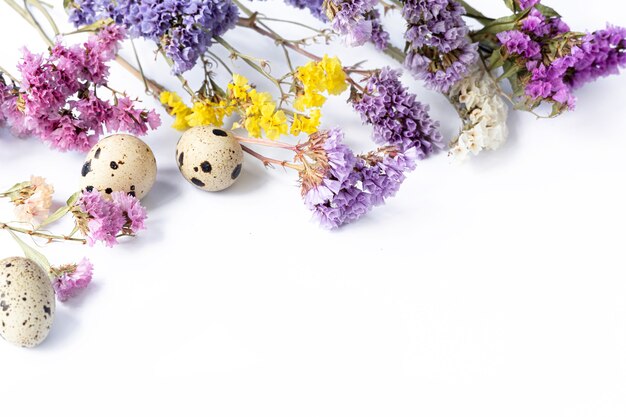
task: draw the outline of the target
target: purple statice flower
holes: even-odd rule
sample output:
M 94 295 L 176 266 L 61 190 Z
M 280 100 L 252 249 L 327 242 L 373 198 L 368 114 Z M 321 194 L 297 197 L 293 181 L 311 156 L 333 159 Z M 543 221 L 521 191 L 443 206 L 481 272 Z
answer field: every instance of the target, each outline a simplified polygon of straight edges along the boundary
M 144 110 L 135 108 L 135 102 L 128 97 L 122 97 L 117 100 L 117 103 L 110 108 L 111 116 L 106 121 L 106 126 L 109 131 L 126 131 L 136 135 L 142 136 L 146 134 L 149 129 L 156 129 L 160 124 L 160 116 L 154 111 L 147 112 Z
M 574 110 L 576 99 L 573 90 L 600 77 L 618 73 L 620 67 L 626 66 L 626 29 L 609 26 L 605 29 L 584 36 L 571 31 L 568 25 L 557 16 L 546 16 L 536 7 L 537 3 L 527 2 L 530 8 L 518 26 L 518 30 L 505 31 L 497 34 L 497 39 L 501 45 L 503 56 L 520 69 L 513 77 L 517 77 L 513 84 L 519 84 L 522 88 L 518 93 L 523 104 L 531 110 L 544 102 L 552 103 L 555 115 L 566 109 Z
M 302 159 L 307 168 L 300 173 L 302 192 L 305 203 L 314 214 L 314 218 L 325 228 L 334 229 L 358 219 L 369 212 L 374 207 L 385 203 L 386 199 L 395 195 L 405 178 L 405 173 L 414 170 L 417 154 L 415 146 L 403 152 L 394 146 L 386 146 L 368 154 L 356 156 L 343 142 L 343 132 L 337 128 L 311 135 L 305 147 L 306 158 Z
M 24 137 L 29 136 L 32 132 L 27 125 L 23 114 L 18 105 L 19 99 L 19 89 L 14 85 L 4 82 L 2 76 L 0 76 L 0 126 L 7 125 L 11 130 L 12 134 L 18 137 Z
M 214 36 L 221 36 L 235 25 L 238 17 L 237 7 L 229 0 L 119 0 L 114 2 L 109 0 L 75 0 L 69 7 L 70 21 L 78 26 L 94 23 L 98 19 L 109 18 L 129 31 L 130 36 L 149 39 L 157 43 L 172 61 L 174 73 L 179 74 L 193 68 L 200 57 L 212 44 Z
M 343 132 L 337 128 L 332 130 L 319 132 L 310 136 L 308 143 L 308 154 L 315 163 L 309 170 L 301 172 L 301 188 L 305 204 L 313 213 L 314 218 L 325 228 L 334 229 L 356 220 L 371 210 L 372 206 L 371 195 L 358 187 L 359 175 L 355 170 L 357 163 L 357 158 L 350 149 L 343 142 Z
M 509 54 L 516 55 L 520 55 L 526 58 L 532 59 L 541 57 L 541 48 L 539 44 L 531 39 L 529 35 L 516 30 L 497 33 L 497 37 L 500 42 L 507 50 Z
M 342 189 L 348 181 L 353 171 L 356 161 L 356 157 L 348 146 L 343 143 L 343 133 L 338 129 L 316 133 L 310 136 L 308 143 L 309 153 L 317 164 L 313 171 L 315 175 L 308 175 L 301 177 L 304 201 L 307 206 L 312 207 L 322 204 L 328 201 Z
M 366 18 L 366 15 L 370 13 L 377 4 L 377 0 L 329 0 L 326 4 L 326 12 L 331 22 L 334 31 L 345 36 L 346 43 L 350 46 L 358 46 L 363 44 L 372 39 L 373 25 L 373 19 Z
M 526 10 L 536 6 L 540 1 L 541 0 L 516 0 L 521 10 Z
M 113 203 L 119 207 L 126 218 L 126 223 L 132 234 L 134 234 L 141 230 L 145 229 L 145 221 L 147 217 L 146 209 L 142 206 L 137 198 L 133 195 L 122 192 L 113 192 L 111 196 Z
M 364 16 L 364 17 L 372 23 L 372 28 L 370 41 L 372 42 L 377 49 L 382 51 L 386 49 L 389 43 L 390 36 L 388 32 L 384 30 L 380 18 L 380 14 L 378 10 L 373 10 Z
M 128 221 L 121 207 L 114 202 L 106 199 L 97 191 L 88 192 L 84 191 L 79 199 L 77 205 L 86 217 L 86 224 L 84 223 L 85 219 L 79 218 L 79 226 L 86 235 L 88 244 L 92 246 L 99 241 L 110 247 L 114 246 L 117 242 L 117 236 Z
M 535 38 L 554 38 L 560 35 L 562 35 L 570 31 L 569 26 L 559 17 L 547 17 L 543 15 L 543 13 L 536 8 L 532 8 L 528 13 L 528 14 L 521 22 L 521 31 Z
M 17 100 L 16 90 L 12 84 L 4 79 L 4 74 L 0 72 L 0 128 L 7 122 L 8 116 L 8 111 L 5 112 L 4 109 L 10 107 L 12 102 Z
M 393 197 L 399 189 L 406 177 L 406 173 L 412 171 L 416 168 L 415 162 L 417 158 L 416 148 L 411 148 L 403 152 L 399 152 L 393 147 L 380 148 L 376 151 L 359 157 L 355 169 L 361 176 L 360 180 L 362 185 L 363 190 L 369 193 L 372 204 L 376 206 L 384 204 L 387 198 Z
M 438 123 L 432 120 L 429 115 L 429 107 L 418 101 L 416 95 L 409 92 L 399 79 L 402 72 L 386 67 L 370 77 L 365 88 L 365 92 L 353 101 L 353 106 L 364 122 L 372 125 L 374 129 L 373 140 L 380 145 L 393 146 L 405 152 L 414 147 L 417 159 L 422 159 L 444 147 L 443 139 L 438 129 Z
M 619 74 L 619 69 L 626 66 L 626 28 L 615 27 L 609 25 L 606 29 L 597 31 L 584 37 L 579 52 L 576 56 L 577 59 L 574 68 L 573 74 L 568 78 L 567 83 L 574 88 L 578 88 L 601 77 L 605 77 L 610 75 Z
M 35 135 L 55 149 L 62 151 L 76 150 L 83 151 L 89 150 L 102 134 L 105 126 L 108 130 L 123 130 L 138 135 L 143 135 L 150 129 L 155 129 L 161 123 L 156 112 L 135 109 L 135 103 L 127 97 L 117 97 L 114 105 L 98 97 L 95 90 L 99 87 L 106 84 L 108 75 L 108 61 L 114 58 L 125 33 L 123 28 L 113 25 L 101 29 L 96 35 L 90 36 L 83 45 L 64 46 L 59 40 L 51 47 L 49 55 L 35 54 L 24 48 L 22 61 L 18 65 L 21 77 L 19 89 L 14 87 L 12 96 L 0 106 L 0 112 L 17 135 Z
M 558 58 L 548 66 L 538 61 L 530 61 L 526 66 L 532 77 L 525 88 L 525 94 L 532 100 L 537 101 L 546 100 L 551 100 L 571 110 L 575 108 L 576 99 L 571 88 L 566 84 L 565 79 L 566 74 L 574 65 L 576 61 L 573 55 L 569 55 Z
M 460 4 L 453 0 L 405 0 L 402 14 L 409 25 L 404 35 L 407 42 L 407 55 L 404 64 L 415 77 L 424 80 L 429 87 L 442 92 L 446 92 L 455 84 L 467 75 L 478 57 L 476 45 L 471 43 L 468 36 L 469 29 L 463 19 L 465 10 Z
M 65 265 L 52 268 L 52 285 L 59 301 L 64 302 L 74 297 L 91 283 L 93 274 L 93 266 L 89 260 L 85 258 L 77 264 Z
M 324 0 L 285 0 L 285 4 L 286 3 L 290 5 L 299 9 L 307 9 L 315 17 L 323 21 L 327 21 L 327 17 L 323 7 Z

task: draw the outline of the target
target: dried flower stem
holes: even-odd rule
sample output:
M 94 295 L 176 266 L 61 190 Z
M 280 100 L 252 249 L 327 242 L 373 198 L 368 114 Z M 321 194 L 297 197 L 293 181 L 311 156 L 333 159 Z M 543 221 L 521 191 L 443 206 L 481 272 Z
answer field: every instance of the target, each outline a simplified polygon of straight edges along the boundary
M 234 135 L 233 138 L 242 143 L 254 144 L 264 146 L 277 148 L 289 150 L 296 152 L 298 150 L 297 147 L 287 143 L 276 141 L 272 141 L 261 138 L 250 138 Z
M 0 222 L 0 230 L 9 230 L 13 232 L 31 236 L 34 237 L 46 239 L 50 243 L 56 241 L 68 241 L 86 244 L 86 239 L 77 238 L 65 235 L 56 235 L 40 231 L 17 227 L 6 223 Z
M 243 151 L 260 160 L 266 167 L 270 166 L 278 165 L 284 167 L 293 169 L 297 171 L 301 171 L 304 169 L 303 166 L 285 161 L 267 157 L 262 155 L 255 151 L 244 145 L 241 144 Z

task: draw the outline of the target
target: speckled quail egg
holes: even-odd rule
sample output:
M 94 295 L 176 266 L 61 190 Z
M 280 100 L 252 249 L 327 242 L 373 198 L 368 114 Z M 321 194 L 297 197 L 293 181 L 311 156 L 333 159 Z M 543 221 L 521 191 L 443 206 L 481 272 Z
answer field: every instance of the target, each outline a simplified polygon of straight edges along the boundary
M 30 259 L 18 257 L 12 257 L 0 261 L 0 336 L 11 343 L 24 347 L 33 347 L 39 345 L 47 336 L 53 323 L 55 311 L 55 293 L 48 275 L 39 265 Z
M 153 152 L 146 143 L 134 136 L 125 134 L 115 134 L 103 139 L 90 150 L 81 171 L 81 189 L 88 191 L 99 190 L 105 197 L 115 191 L 121 191 L 142 199 L 150 190 L 155 183 L 157 170 L 156 162 Z
M 200 189 L 207 191 L 219 191 L 230 187 L 237 179 L 241 173 L 243 160 L 243 152 L 241 146 L 231 133 L 212 126 L 202 126 L 189 129 L 182 135 L 177 145 L 176 152 L 177 163 L 182 174 L 186 179 Z

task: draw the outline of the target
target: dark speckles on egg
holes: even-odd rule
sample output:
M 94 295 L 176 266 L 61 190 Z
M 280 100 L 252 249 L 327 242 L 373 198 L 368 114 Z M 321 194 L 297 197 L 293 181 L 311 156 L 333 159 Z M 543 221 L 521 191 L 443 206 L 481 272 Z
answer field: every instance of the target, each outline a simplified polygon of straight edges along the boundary
M 212 132 L 214 135 L 222 137 L 226 137 L 229 135 L 226 132 L 220 129 L 213 129 Z
M 99 159 L 100 154 L 101 152 L 101 148 L 98 148 L 95 153 L 94 156 L 95 159 Z
M 86 189 L 85 190 L 88 192 L 92 192 L 94 189 L 94 187 L 92 186 L 88 186 L 84 188 Z
M 212 169 L 210 162 L 206 161 L 205 161 L 200 164 L 201 168 L 204 173 L 211 173 Z
M 108 187 L 110 188 L 106 188 L 105 191 L 106 194 L 112 194 L 113 191 L 112 188 Z
M 84 177 L 88 175 L 91 170 L 91 160 L 90 160 L 86 162 L 85 162 L 83 166 L 82 165 L 81 175 Z
M 118 169 L 119 165 L 115 161 L 111 161 L 110 164 L 111 169 L 116 170 Z
M 178 157 L 179 166 L 182 167 L 184 163 L 184 152 L 181 152 Z
M 242 168 L 242 164 L 238 164 L 233 171 L 231 175 L 231 178 L 234 180 L 238 178 L 241 172 Z
M 201 187 L 205 187 L 205 183 L 197 178 L 195 178 L 195 177 L 191 179 L 191 182 L 197 186 Z

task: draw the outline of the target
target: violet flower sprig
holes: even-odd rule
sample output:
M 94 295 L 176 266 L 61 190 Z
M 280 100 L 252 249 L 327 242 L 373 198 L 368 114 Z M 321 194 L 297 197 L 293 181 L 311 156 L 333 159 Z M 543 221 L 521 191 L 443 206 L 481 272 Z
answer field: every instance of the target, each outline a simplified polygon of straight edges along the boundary
M 501 78 L 509 81 L 513 90 L 513 98 L 518 108 L 531 111 L 545 103 L 552 105 L 552 116 L 556 116 L 567 110 L 573 110 L 576 103 L 574 90 L 598 78 L 619 73 L 619 69 L 626 66 L 626 29 L 610 26 L 605 29 L 585 34 L 572 31 L 556 11 L 543 5 L 538 1 L 516 1 L 509 5 L 514 14 L 487 24 L 484 28 L 473 35 L 475 39 L 480 41 L 482 55 L 488 62 L 491 70 L 501 69 Z
M 469 29 L 463 20 L 465 10 L 456 0 L 405 0 L 402 14 L 409 25 L 404 36 L 407 42 L 405 65 L 413 75 L 422 80 L 430 87 L 445 94 L 455 84 L 467 75 L 478 57 L 476 45 L 471 43 L 469 36 Z
M 233 28 L 237 19 L 237 7 L 229 0 L 177 0 L 169 1 L 147 0 L 124 0 L 112 2 L 107 0 L 73 0 L 67 4 L 70 20 L 76 27 L 94 24 L 97 20 L 110 19 L 128 29 L 130 36 L 146 38 L 155 42 L 173 63 L 173 73 L 178 74 L 190 70 L 214 42 L 214 37 L 223 35 L 227 31 Z

